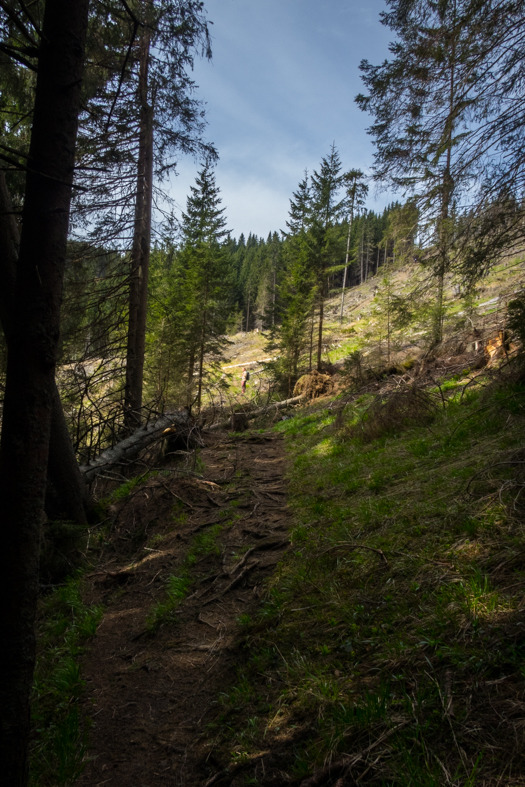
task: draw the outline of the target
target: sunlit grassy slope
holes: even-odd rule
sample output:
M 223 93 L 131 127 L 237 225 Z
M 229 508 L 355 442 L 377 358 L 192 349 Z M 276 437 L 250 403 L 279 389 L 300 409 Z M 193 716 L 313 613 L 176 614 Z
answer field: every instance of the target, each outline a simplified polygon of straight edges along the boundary
M 349 783 L 408 786 L 525 784 L 523 735 L 525 712 L 525 587 L 524 468 L 525 386 L 518 371 L 509 376 L 479 377 L 467 386 L 452 380 L 412 401 L 406 398 L 382 412 L 380 401 L 362 396 L 338 410 L 318 406 L 276 426 L 284 434 L 290 457 L 290 503 L 297 519 L 290 552 L 273 580 L 269 596 L 256 620 L 244 620 L 247 646 L 236 684 L 222 696 L 223 710 L 217 730 L 217 742 L 230 766 L 241 766 L 238 784 L 277 784 L 280 777 L 298 784 L 315 769 L 332 762 L 335 769 L 315 784 L 333 784 L 346 772 Z M 267 762 L 264 773 L 260 766 L 262 754 Z
M 385 342 L 384 328 L 378 315 L 380 297 L 385 285 L 385 269 L 380 268 L 377 274 L 361 285 L 347 290 L 345 296 L 343 319 L 340 318 L 341 290 L 334 290 L 325 303 L 325 320 L 323 360 L 329 363 L 342 361 L 357 349 L 366 355 Z M 464 290 L 457 294 L 457 283 L 451 278 L 446 282 L 444 332 L 446 338 L 476 325 L 489 331 L 492 325 L 497 325 L 510 299 L 525 286 L 524 258 L 519 256 L 514 259 L 505 261 L 493 268 L 489 275 L 480 281 L 472 293 L 467 295 Z M 268 352 L 265 348 L 267 338 L 261 330 L 229 336 L 231 343 L 227 349 L 223 370 L 228 376 L 230 390 L 234 393 L 239 391 L 243 363 L 248 365 L 252 378 L 247 391 L 248 400 L 258 388 L 265 389 L 267 382 L 262 364 L 252 363 L 267 358 Z M 392 331 L 393 358 L 417 357 L 428 349 L 428 325 L 420 324 L 416 319 L 410 327 Z M 408 298 L 415 285 L 414 277 L 422 274 L 413 267 L 405 266 L 391 272 L 391 289 L 396 296 Z

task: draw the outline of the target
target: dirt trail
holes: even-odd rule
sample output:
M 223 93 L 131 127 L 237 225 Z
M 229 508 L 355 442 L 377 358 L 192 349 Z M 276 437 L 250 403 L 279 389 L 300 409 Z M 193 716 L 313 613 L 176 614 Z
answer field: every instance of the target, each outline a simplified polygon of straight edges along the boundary
M 288 545 L 287 532 L 291 522 L 285 499 L 285 465 L 283 441 L 275 434 L 258 435 L 248 433 L 237 441 L 220 434 L 207 438 L 208 445 L 201 453 L 208 483 L 198 479 L 157 476 L 150 479 L 121 509 L 106 554 L 111 554 L 90 577 L 89 603 L 106 603 L 106 612 L 82 665 L 86 684 L 86 714 L 94 720 L 90 735 L 89 760 L 78 787 L 98 786 L 139 787 L 205 785 L 219 769 L 207 726 L 218 714 L 217 697 L 235 681 L 239 660 L 240 614 L 253 614 L 259 603 L 261 589 Z M 156 603 L 165 599 L 166 578 L 176 574 L 197 539 L 221 523 L 223 527 L 216 537 L 216 551 L 197 553 L 186 598 L 177 609 L 176 620 L 163 624 L 154 635 L 146 633 L 146 621 Z M 173 524 L 174 504 L 189 514 L 184 524 Z M 157 549 L 143 545 L 157 533 Z

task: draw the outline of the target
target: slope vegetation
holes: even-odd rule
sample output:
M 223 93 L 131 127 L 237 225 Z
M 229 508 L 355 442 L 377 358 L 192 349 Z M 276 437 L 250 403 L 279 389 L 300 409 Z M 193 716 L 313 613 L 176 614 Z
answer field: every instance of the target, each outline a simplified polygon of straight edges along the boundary
M 525 424 L 525 387 L 523 375 L 515 370 L 512 376 L 486 373 L 470 379 L 450 380 L 431 390 L 408 389 L 376 397 L 366 395 L 296 416 L 278 427 L 286 436 L 290 459 L 290 503 L 296 520 L 292 547 L 273 580 L 267 599 L 252 624 L 237 686 L 246 687 L 244 696 L 232 691 L 230 705 L 221 721 L 225 751 L 242 761 L 247 783 L 317 785 L 366 783 L 387 785 L 524 784 L 522 722 L 525 706 L 523 605 L 525 536 L 523 524 L 523 428 Z M 222 783 L 240 783 L 225 775 Z

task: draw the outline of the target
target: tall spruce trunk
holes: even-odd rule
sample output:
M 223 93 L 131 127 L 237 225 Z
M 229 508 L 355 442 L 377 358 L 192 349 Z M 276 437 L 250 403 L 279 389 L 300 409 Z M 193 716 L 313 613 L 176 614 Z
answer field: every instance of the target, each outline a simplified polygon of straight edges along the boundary
M 363 268 L 364 264 L 364 230 L 363 233 L 361 237 L 360 260 L 360 283 L 361 285 L 364 281 L 364 272 Z
M 323 280 L 320 293 L 319 318 L 318 344 L 317 353 L 317 371 L 321 371 L 322 349 L 323 322 L 324 320 L 324 307 L 325 285 L 325 281 Z
M 147 306 L 147 296 L 150 250 L 152 205 L 153 155 L 153 106 L 148 101 L 148 80 L 150 45 L 151 38 L 149 28 L 145 26 L 140 45 L 140 63 L 138 96 L 140 104 L 139 137 L 139 149 L 137 167 L 137 187 L 136 191 L 134 233 L 131 257 L 131 271 L 129 301 L 129 318 L 127 342 L 125 395 L 124 408 L 124 422 L 128 432 L 134 431 L 141 423 Z
M 442 178 L 442 192 L 440 216 L 438 226 L 438 235 L 439 253 L 436 275 L 437 290 L 435 310 L 433 325 L 433 336 L 432 347 L 439 345 L 443 338 L 443 325 L 444 315 L 443 308 L 445 276 L 449 266 L 449 243 L 450 237 L 449 216 L 454 186 L 451 169 L 451 160 L 452 142 L 454 130 L 455 78 L 456 39 L 454 38 L 452 44 L 452 50 L 450 58 L 449 103 L 449 112 L 445 123 L 444 134 L 446 146 L 446 160 Z M 454 2 L 454 16 L 456 12 L 456 2 Z
M 48 454 L 55 385 L 55 372 L 68 227 L 88 16 L 88 0 L 47 0 L 44 13 L 23 213 L 23 222 L 16 278 L 12 327 L 10 334 L 0 453 L 0 497 L 1 523 L 0 582 L 2 647 L 0 653 L 0 783 L 9 787 L 26 787 L 28 780 L 28 745 L 30 726 L 30 696 L 35 660 L 35 617 L 39 588 L 39 555 L 41 526 L 45 496 Z
M 309 353 L 309 371 L 312 371 L 313 347 L 314 328 L 315 314 L 315 307 L 316 306 L 312 305 L 311 318 L 310 332 Z
M 80 472 L 65 419 L 59 394 L 55 384 L 53 399 L 47 476 L 48 478 L 45 509 L 48 516 L 62 516 L 81 525 L 87 524 L 86 511 L 90 506 L 90 500 L 84 480 Z M 16 274 L 20 242 L 18 225 L 12 212 L 12 203 L 5 179 L 4 171 L 0 171 L 0 321 L 9 348 L 10 338 L 10 329 L 14 316 L 13 311 Z
M 276 297 L 276 263 L 274 259 L 273 281 L 272 294 L 272 317 L 271 324 L 273 328 L 275 324 L 275 319 Z
M 188 387 L 187 402 L 187 406 L 191 409 L 193 398 L 193 380 L 195 361 L 195 350 L 194 345 L 192 345 L 188 366 Z
M 353 220 L 354 203 L 352 199 L 351 211 L 350 213 L 346 252 L 344 274 L 342 292 L 341 300 L 340 317 L 340 322 L 342 325 L 343 316 L 344 302 L 348 265 L 349 259 L 350 243 L 351 231 Z
M 207 321 L 207 307 L 208 287 L 207 285 L 204 297 L 203 312 L 203 319 L 201 335 L 201 340 L 199 352 L 199 367 L 198 388 L 197 405 L 198 411 L 200 414 L 202 394 L 202 387 L 203 369 Z

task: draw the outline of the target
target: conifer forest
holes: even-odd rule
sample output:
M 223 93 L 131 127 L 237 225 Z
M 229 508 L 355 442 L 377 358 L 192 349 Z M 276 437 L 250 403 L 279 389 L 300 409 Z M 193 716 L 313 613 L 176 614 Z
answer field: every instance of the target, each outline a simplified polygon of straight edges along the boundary
M 335 52 L 323 54 L 328 76 L 308 85 L 308 122 L 319 124 L 327 144 L 299 166 L 277 226 L 277 191 L 293 169 L 313 126 L 296 117 L 293 134 L 305 133 L 289 150 L 275 151 L 275 191 L 266 191 L 248 170 L 233 190 L 225 165 L 244 153 L 233 132 L 255 133 L 248 111 L 254 68 L 247 59 L 233 64 L 246 83 L 246 104 L 223 89 L 232 144 L 214 142 L 213 103 L 195 75 L 214 68 L 214 48 L 250 52 L 230 46 L 240 28 L 227 30 L 234 14 L 249 16 L 252 35 L 261 9 L 271 18 L 277 5 L 206 0 L 0 0 L 0 787 L 356 787 L 525 787 L 525 0 L 374 0 L 373 6 L 340 0 L 317 6 L 328 28 L 341 8 L 350 27 L 334 37 L 351 56 L 350 26 L 374 38 L 354 74 L 336 74 Z M 335 88 L 355 77 L 360 90 L 336 96 L 348 136 L 339 141 L 327 115 L 313 109 L 316 94 L 330 91 L 332 68 Z M 281 0 L 279 9 L 306 26 L 315 4 Z M 282 107 L 276 92 L 272 122 L 284 128 L 297 105 L 295 95 Z M 297 50 L 291 38 L 278 64 L 283 77 Z M 265 61 L 283 36 L 277 11 Z M 176 176 L 194 166 L 188 188 Z M 252 226 L 239 226 L 239 215 L 255 216 Z M 315 27 L 320 49 L 326 29 Z

